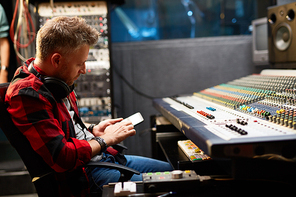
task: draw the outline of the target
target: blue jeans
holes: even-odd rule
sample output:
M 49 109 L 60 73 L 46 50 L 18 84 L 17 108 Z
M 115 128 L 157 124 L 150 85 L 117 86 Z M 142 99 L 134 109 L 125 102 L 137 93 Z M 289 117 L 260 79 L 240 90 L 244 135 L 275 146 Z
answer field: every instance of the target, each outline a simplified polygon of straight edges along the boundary
M 173 169 L 169 163 L 158 160 L 140 156 L 125 155 L 125 156 L 127 160 L 126 166 L 139 171 L 140 173 L 153 172 L 157 172 L 172 171 Z M 119 171 L 115 169 L 105 168 L 95 168 L 92 170 L 87 170 L 90 182 L 91 191 L 94 191 L 102 186 L 112 182 L 118 182 L 118 181 L 120 177 L 120 173 Z M 117 163 L 112 155 L 106 154 L 104 154 L 103 159 L 100 161 L 104 162 L 108 162 Z M 142 174 L 138 175 L 134 174 L 131 179 L 131 181 L 142 181 Z

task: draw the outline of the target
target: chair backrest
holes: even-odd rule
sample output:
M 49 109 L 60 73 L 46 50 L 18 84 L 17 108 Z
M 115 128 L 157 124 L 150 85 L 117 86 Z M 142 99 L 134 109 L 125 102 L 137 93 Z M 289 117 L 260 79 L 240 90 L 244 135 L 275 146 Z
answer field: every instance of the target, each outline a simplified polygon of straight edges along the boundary
M 7 110 L 7 107 L 4 102 L 6 93 L 9 83 L 2 83 L 0 86 L 0 127 L 6 136 L 10 143 L 16 150 L 20 156 L 32 178 L 32 180 L 37 177 L 43 177 L 33 182 L 35 186 L 37 192 L 39 196 L 58 196 L 58 186 L 53 174 L 45 175 L 53 171 L 36 152 L 32 148 L 29 142 L 25 136 L 20 132 L 14 124 Z
M 32 148 L 29 142 L 26 137 L 22 134 L 14 124 L 7 110 L 7 106 L 5 104 L 5 97 L 7 89 L 8 89 L 9 83 L 0 84 L 0 127 L 8 139 L 10 143 L 16 150 L 20 156 L 24 163 L 31 177 L 34 184 L 39 197 L 49 197 L 58 196 L 58 185 L 56 180 L 54 176 L 53 170 L 45 163 L 41 156 L 36 153 Z M 89 164 L 86 166 L 93 167 L 104 167 L 116 169 L 120 171 L 121 175 L 122 181 L 126 181 L 130 179 L 133 174 L 140 174 L 140 172 L 122 165 L 115 164 L 107 162 L 94 162 Z M 94 195 L 99 196 L 99 193 Z M 71 181 L 76 182 L 74 179 Z M 79 184 L 78 179 L 77 182 Z

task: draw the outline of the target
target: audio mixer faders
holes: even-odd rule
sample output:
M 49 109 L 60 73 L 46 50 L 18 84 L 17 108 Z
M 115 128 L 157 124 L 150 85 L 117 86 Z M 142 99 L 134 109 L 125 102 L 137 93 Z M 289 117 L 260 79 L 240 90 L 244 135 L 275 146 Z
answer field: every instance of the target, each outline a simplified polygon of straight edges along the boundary
M 296 149 L 294 145 L 296 142 L 296 80 L 295 71 L 291 71 L 288 75 L 280 75 L 280 71 L 276 70 L 269 70 L 258 74 L 254 74 L 196 92 L 191 95 L 171 98 L 155 99 L 153 103 L 156 109 L 160 111 L 167 119 L 207 154 L 211 157 L 247 157 L 262 156 L 268 154 L 275 154 L 290 158 L 296 157 Z

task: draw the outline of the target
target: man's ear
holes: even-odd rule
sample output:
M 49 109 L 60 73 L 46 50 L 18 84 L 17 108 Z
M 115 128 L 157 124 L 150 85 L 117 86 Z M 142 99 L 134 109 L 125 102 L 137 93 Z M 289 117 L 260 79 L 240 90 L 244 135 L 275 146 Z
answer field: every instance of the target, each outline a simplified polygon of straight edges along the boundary
M 61 64 L 61 55 L 58 53 L 54 53 L 51 57 L 51 64 L 56 68 L 58 68 Z

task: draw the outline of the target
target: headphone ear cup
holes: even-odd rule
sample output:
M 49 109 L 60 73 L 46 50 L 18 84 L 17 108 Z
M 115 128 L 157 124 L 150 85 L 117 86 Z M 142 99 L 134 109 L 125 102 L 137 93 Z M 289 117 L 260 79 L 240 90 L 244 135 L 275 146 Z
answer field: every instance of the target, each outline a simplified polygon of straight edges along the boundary
M 28 67 L 29 72 L 31 72 L 32 73 L 42 81 L 47 89 L 51 92 L 56 100 L 59 100 L 64 98 L 68 96 L 74 89 L 74 83 L 72 86 L 68 86 L 65 82 L 59 79 L 52 77 L 47 77 L 42 75 L 35 69 L 33 64 L 34 62 L 33 60 Z
M 63 81 L 53 77 L 45 77 L 44 80 L 45 87 L 53 94 L 54 98 L 58 100 L 66 97 L 73 91 L 74 87 L 74 85 L 70 86 L 72 87 L 69 86 Z

